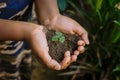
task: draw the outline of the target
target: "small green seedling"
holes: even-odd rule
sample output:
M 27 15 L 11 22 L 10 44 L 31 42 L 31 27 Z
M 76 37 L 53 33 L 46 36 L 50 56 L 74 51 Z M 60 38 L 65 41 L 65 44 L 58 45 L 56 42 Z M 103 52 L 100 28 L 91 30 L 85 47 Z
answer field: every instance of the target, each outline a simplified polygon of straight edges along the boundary
M 58 32 L 56 31 L 54 36 L 52 37 L 52 41 L 58 41 L 62 43 L 64 43 L 65 39 L 64 35 L 60 32 Z

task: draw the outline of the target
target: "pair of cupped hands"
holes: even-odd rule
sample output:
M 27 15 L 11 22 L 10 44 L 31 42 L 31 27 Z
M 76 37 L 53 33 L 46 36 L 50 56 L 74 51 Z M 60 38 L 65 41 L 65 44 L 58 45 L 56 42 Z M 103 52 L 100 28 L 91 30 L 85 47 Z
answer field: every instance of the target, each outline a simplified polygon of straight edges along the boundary
M 46 37 L 43 31 L 42 32 L 43 26 L 40 26 L 32 31 L 30 42 L 31 44 L 32 42 L 32 45 L 33 49 L 42 60 L 47 66 L 48 67 L 55 70 L 61 70 L 65 69 L 72 63 L 76 61 L 77 57 L 79 54 L 84 52 L 85 50 L 84 46 L 89 44 L 88 35 L 88 33 L 86 31 L 82 26 L 72 19 L 68 17 L 62 15 L 58 15 L 60 16 L 57 16 L 53 19 L 51 21 L 47 27 L 53 30 L 59 31 L 65 33 L 73 35 L 80 37 L 80 41 L 79 39 L 78 42 L 75 42 L 78 44 L 78 48 L 74 51 L 73 55 L 70 55 L 70 51 L 65 51 L 64 56 L 64 58 L 59 64 L 56 60 L 52 59 L 52 58 L 49 54 L 49 48 L 47 42 Z

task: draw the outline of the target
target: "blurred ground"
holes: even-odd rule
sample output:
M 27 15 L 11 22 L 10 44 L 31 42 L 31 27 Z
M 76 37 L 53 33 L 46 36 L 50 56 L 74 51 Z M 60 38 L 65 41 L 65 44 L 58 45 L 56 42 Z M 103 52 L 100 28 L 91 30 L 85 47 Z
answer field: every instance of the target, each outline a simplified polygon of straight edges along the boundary
M 31 80 L 60 80 L 60 79 L 57 75 L 58 72 L 47 68 L 42 64 L 37 62 L 38 61 L 33 61 L 35 62 L 33 63 L 37 66 L 33 69 L 32 78 Z M 36 64 L 37 64 L 38 65 L 36 65 Z

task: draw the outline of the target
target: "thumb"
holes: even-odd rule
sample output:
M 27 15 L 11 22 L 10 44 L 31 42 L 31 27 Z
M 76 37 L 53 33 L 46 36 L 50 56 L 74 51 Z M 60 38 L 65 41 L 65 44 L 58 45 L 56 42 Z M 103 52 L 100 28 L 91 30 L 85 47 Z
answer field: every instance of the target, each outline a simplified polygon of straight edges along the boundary
M 55 70 L 61 70 L 61 66 L 56 60 L 52 59 L 50 55 L 48 54 L 50 53 L 43 53 L 41 54 L 43 55 L 39 54 L 38 55 L 42 60 L 47 67 Z
M 81 36 L 82 40 L 85 41 L 85 42 L 88 46 L 89 44 L 88 34 L 87 33 L 83 33 Z

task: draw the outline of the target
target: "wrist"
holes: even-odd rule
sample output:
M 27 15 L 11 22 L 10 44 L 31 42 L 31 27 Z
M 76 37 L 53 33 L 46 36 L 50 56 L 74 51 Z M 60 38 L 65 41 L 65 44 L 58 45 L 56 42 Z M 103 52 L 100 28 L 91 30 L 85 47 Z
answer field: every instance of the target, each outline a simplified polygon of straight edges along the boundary
M 42 30 L 42 27 L 38 25 L 32 23 L 28 23 L 27 25 L 28 26 L 24 28 L 24 36 L 25 34 L 24 38 L 25 40 L 30 41 L 31 40 L 31 36 L 34 31 L 34 30 L 38 29 L 38 28 Z
M 54 30 L 55 29 L 55 25 L 57 20 L 60 15 L 61 17 L 61 14 L 58 14 L 51 17 L 48 17 L 44 19 L 41 19 L 40 23 L 46 27 L 46 28 Z

